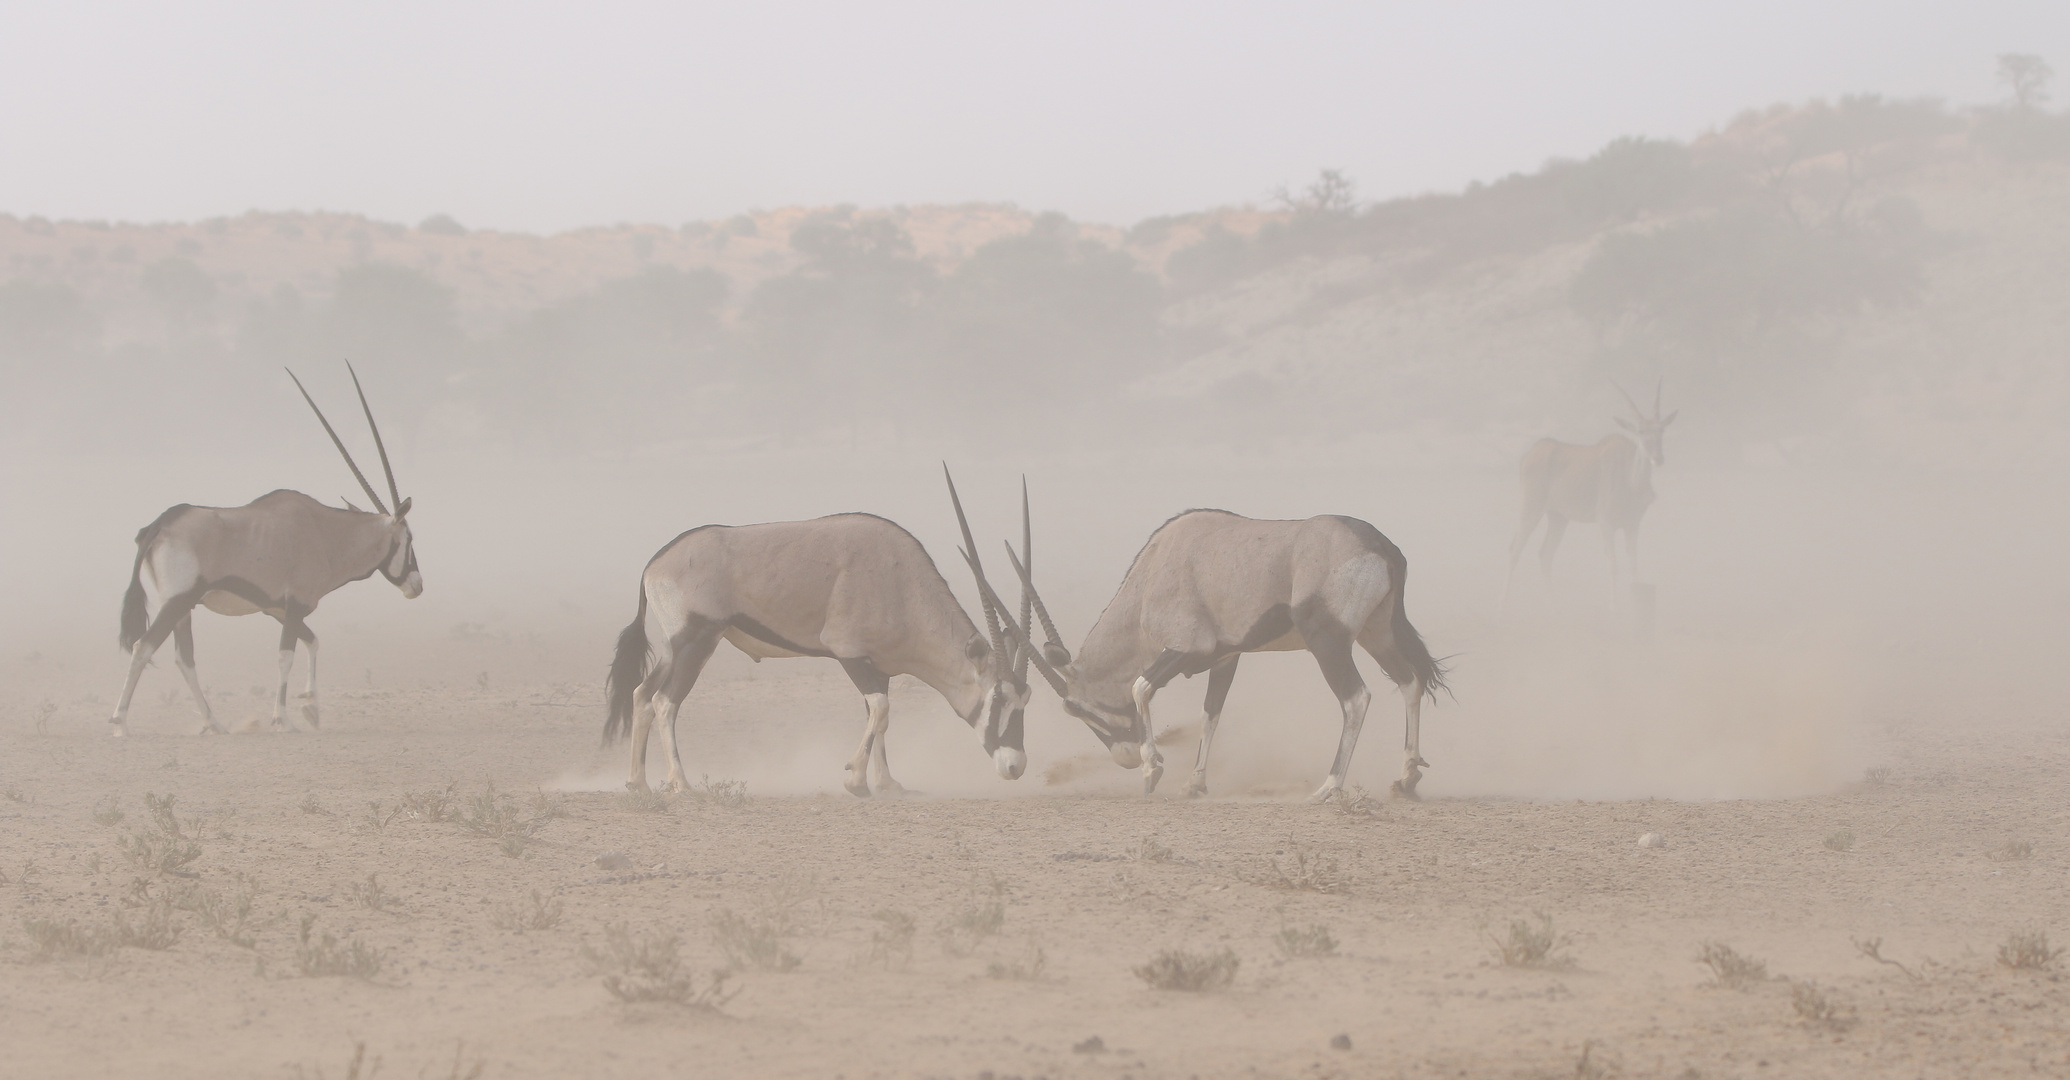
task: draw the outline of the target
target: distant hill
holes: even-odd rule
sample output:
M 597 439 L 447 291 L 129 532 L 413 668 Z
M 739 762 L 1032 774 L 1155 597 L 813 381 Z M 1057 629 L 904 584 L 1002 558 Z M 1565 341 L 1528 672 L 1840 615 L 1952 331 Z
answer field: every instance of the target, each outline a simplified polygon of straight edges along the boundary
M 187 224 L 141 225 L 0 217 L 0 353 L 26 389 L 5 406 L 10 440 L 23 448 L 123 444 L 155 411 L 279 397 L 255 372 L 350 356 L 381 372 L 415 437 L 430 442 L 632 449 L 647 437 L 618 422 L 629 406 L 675 410 L 686 437 L 738 449 L 779 441 L 1099 439 L 1142 444 L 1235 443 L 1267 449 L 1327 443 L 1394 459 L 1506 460 L 1535 433 L 1593 437 L 1620 404 L 1616 385 L 1684 407 L 1692 453 L 1758 465 L 1865 459 L 1949 466 L 2062 459 L 2070 400 L 2070 117 L 2036 110 L 1951 111 L 1934 103 L 1857 98 L 1749 113 L 1688 143 L 1624 139 L 1588 156 L 1446 194 L 1362 204 L 1334 173 L 1269 208 L 1232 208 L 1153 219 L 1124 229 L 998 206 L 782 209 L 675 227 L 621 224 L 540 237 L 473 229 L 442 215 L 413 227 L 335 213 L 265 213 Z M 88 402 L 110 430 L 83 430 L 61 405 Z

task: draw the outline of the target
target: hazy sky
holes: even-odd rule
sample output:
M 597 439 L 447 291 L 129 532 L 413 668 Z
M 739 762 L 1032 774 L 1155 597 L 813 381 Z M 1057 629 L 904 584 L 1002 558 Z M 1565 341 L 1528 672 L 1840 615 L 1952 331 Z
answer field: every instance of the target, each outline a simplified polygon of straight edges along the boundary
M 1110 223 L 1262 198 L 1327 166 L 1348 169 L 1369 197 L 1448 188 L 1586 152 L 1621 134 L 1689 137 L 1749 106 L 1862 91 L 1981 104 L 2004 96 L 1992 73 L 1999 52 L 2039 52 L 2070 73 L 2070 3 L 2035 0 L 1668 3 L 1525 2 L 1393 4 L 1052 1 L 1044 3 L 488 3 L 8 2 L 0 5 L 0 212 L 141 221 L 189 219 L 261 209 L 342 209 L 409 223 L 443 210 L 472 226 L 539 231 L 624 221 L 675 223 L 788 204 L 1004 201 Z

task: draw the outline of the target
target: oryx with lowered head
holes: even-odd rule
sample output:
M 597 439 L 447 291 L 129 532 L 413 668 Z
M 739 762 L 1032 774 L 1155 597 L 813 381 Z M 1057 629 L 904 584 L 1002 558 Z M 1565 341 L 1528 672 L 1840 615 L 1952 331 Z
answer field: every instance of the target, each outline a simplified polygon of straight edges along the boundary
M 1546 523 L 1540 556 L 1541 572 L 1549 577 L 1552 562 L 1569 522 L 1594 523 L 1600 527 L 1604 553 L 1610 564 L 1613 589 L 1621 579 L 1615 539 L 1620 530 L 1625 536 L 1629 574 L 1636 579 L 1638 567 L 1637 540 L 1641 520 L 1655 497 L 1651 481 L 1653 468 L 1665 465 L 1662 436 L 1679 411 L 1661 415 L 1661 385 L 1657 383 L 1655 400 L 1650 414 L 1619 387 L 1633 415 L 1615 419 L 1628 435 L 1611 433 L 1592 445 L 1576 445 L 1544 437 L 1527 449 L 1520 466 L 1522 508 L 1518 529 L 1512 541 L 1504 591 L 1505 604 L 1518 559 L 1541 520 Z
M 1007 620 L 1008 629 L 1071 713 L 1083 720 L 1123 768 L 1141 768 L 1145 794 L 1153 792 L 1164 770 L 1149 712 L 1153 697 L 1173 676 L 1209 672 L 1205 713 L 1189 795 L 1204 795 L 1210 746 L 1241 654 L 1306 649 L 1315 657 L 1342 710 L 1342 732 L 1330 772 L 1312 798 L 1324 800 L 1342 788 L 1371 696 L 1354 663 L 1353 645 L 1363 647 L 1399 687 L 1406 707 L 1404 770 L 1392 790 L 1412 799 L 1426 763 L 1419 754 L 1420 703 L 1444 684 L 1444 671 L 1407 618 L 1402 604 L 1407 562 L 1398 548 L 1369 523 L 1349 517 L 1321 516 L 1303 520 L 1257 520 L 1220 510 L 1196 508 L 1173 517 L 1153 533 L 1075 655 L 1064 647 L 1024 563 L 1007 547 L 1048 639 L 1039 651 L 1028 646 L 1030 627 Z
M 658 552 L 644 568 L 636 616 L 620 635 L 607 680 L 606 745 L 631 734 L 629 790 L 647 790 L 646 746 L 651 726 L 658 725 L 669 768 L 664 790 L 681 791 L 688 785 L 674 730 L 680 707 L 720 642 L 728 642 L 758 662 L 771 657 L 823 657 L 838 660 L 864 698 L 867 720 L 862 741 L 848 765 L 844 787 L 858 797 L 872 794 L 868 768 L 874 760 L 877 792 L 894 795 L 904 790 L 889 774 L 886 747 L 890 677 L 908 673 L 935 689 L 978 735 L 1002 778 L 1017 779 L 1025 769 L 1024 712 L 1029 693 L 1024 666 L 1004 640 L 990 599 L 984 603 L 990 635 L 979 633 L 921 544 L 902 527 L 875 514 L 847 513 L 809 520 L 738 526 L 708 525 L 683 533 Z M 971 535 L 951 479 L 950 494 L 967 547 Z
M 380 573 L 410 599 L 422 594 L 422 583 L 407 517 L 412 500 L 401 497 L 381 437 L 354 371 L 351 376 L 380 456 L 394 508 L 383 503 L 297 377 L 289 372 L 373 505 L 375 512 L 327 506 L 300 492 L 278 489 L 240 507 L 205 507 L 182 504 L 170 508 L 137 534 L 137 554 L 122 610 L 119 644 L 131 657 L 127 680 L 110 721 L 114 736 L 126 735 L 126 716 L 142 672 L 167 636 L 174 638 L 176 661 L 202 713 L 202 733 L 220 731 L 195 670 L 191 615 L 197 604 L 224 615 L 268 614 L 280 622 L 279 685 L 271 720 L 275 728 L 285 728 L 288 684 L 298 641 L 307 648 L 309 672 L 302 715 L 311 728 L 317 727 L 317 640 L 305 622 L 322 598 L 343 585 Z

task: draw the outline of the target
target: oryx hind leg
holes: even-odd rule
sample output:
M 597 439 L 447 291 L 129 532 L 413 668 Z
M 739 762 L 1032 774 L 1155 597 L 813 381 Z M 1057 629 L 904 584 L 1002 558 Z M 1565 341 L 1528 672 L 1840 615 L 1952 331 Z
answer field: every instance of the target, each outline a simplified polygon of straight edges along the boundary
M 127 736 L 126 719 L 137 684 L 156 650 L 171 634 L 180 621 L 189 616 L 196 598 L 183 597 L 168 602 L 161 608 L 144 633 L 132 646 L 130 667 L 124 687 L 110 720 L 113 737 Z
M 174 625 L 172 635 L 175 648 L 176 663 L 200 711 L 202 718 L 201 734 L 220 733 L 224 730 L 214 721 L 212 711 L 200 682 L 196 666 L 191 611 Z
M 1302 633 L 1330 688 L 1339 700 L 1342 713 L 1342 729 L 1339 745 L 1329 774 L 1323 783 L 1311 797 L 1311 801 L 1323 801 L 1333 796 L 1343 788 L 1371 697 L 1353 658 L 1351 633 L 1336 627 L 1304 628 Z
M 317 691 L 318 662 L 319 650 L 317 638 L 304 623 L 299 624 L 299 639 L 307 653 L 308 667 L 305 692 L 300 696 L 307 702 L 301 706 L 301 713 L 304 720 L 312 730 L 318 729 L 320 725 Z
M 1420 707 L 1429 689 L 1412 661 L 1398 651 L 1391 627 L 1384 624 L 1378 629 L 1361 634 L 1359 642 L 1397 685 L 1404 701 L 1405 713 L 1403 774 L 1391 786 L 1391 795 L 1407 799 L 1417 799 L 1416 789 L 1422 774 L 1420 770 L 1430 766 L 1420 755 Z
M 1233 653 L 1211 667 L 1204 702 L 1204 718 L 1197 753 L 1196 766 L 1186 793 L 1190 798 L 1207 795 L 1206 775 L 1211 745 L 1241 654 Z
M 694 687 L 704 667 L 710 659 L 722 637 L 719 626 L 700 628 L 687 635 L 676 648 L 667 683 L 656 695 L 654 721 L 659 724 L 662 747 L 668 761 L 668 775 L 662 789 L 667 792 L 682 792 L 688 789 L 687 777 L 680 754 L 675 724 L 682 703 Z M 642 753 L 640 777 L 644 781 L 644 757 Z
M 905 789 L 890 776 L 885 742 L 889 719 L 889 677 L 866 659 L 841 660 L 844 669 L 863 696 L 866 707 L 866 730 L 854 756 L 846 767 L 847 775 L 843 785 L 850 793 L 860 797 L 869 797 L 872 793 L 869 777 L 869 767 L 874 761 L 877 779 L 876 792 L 886 795 L 904 795 Z

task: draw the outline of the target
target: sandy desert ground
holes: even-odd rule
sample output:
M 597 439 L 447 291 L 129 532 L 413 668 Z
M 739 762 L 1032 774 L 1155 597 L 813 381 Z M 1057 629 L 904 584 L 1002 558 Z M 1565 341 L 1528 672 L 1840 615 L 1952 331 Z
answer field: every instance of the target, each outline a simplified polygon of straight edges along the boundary
M 596 687 L 333 688 L 322 732 L 199 737 L 170 671 L 150 676 L 130 741 L 109 740 L 91 704 L 24 710 L 0 737 L 0 1017 L 6 1076 L 290 1077 L 417 1076 L 1181 1077 L 2070 1076 L 2070 962 L 2033 971 L 1999 963 L 2008 936 L 2037 930 L 2070 940 L 2070 735 L 2048 714 L 1882 717 L 1864 733 L 1871 770 L 1831 794 L 1760 800 L 1555 801 L 1450 795 L 1439 754 L 1422 801 L 1305 805 L 1306 769 L 1277 776 L 1219 758 L 1214 798 L 1133 795 L 1129 773 L 1054 748 L 1019 785 L 990 780 L 982 752 L 916 685 L 898 689 L 891 761 L 916 788 L 953 773 L 977 795 L 855 800 L 836 787 L 862 712 L 833 665 L 718 663 L 685 710 L 686 753 L 711 786 L 655 807 L 622 793 L 623 750 L 596 751 Z M 692 995 L 730 966 L 720 1006 L 618 1001 L 607 989 L 613 925 L 633 944 L 675 938 Z M 1203 992 L 1151 988 L 1132 971 L 1166 948 L 1237 958 L 1232 984 Z M 1558 941 L 1547 964 L 1506 966 L 1494 946 L 1544 914 Z M 1697 956 L 1711 942 L 1765 963 L 1767 978 L 1721 988 Z M 1382 705 L 1368 726 L 1359 773 L 1385 778 L 1399 719 Z M 118 920 L 143 939 L 156 921 L 179 934 L 169 947 L 99 947 Z M 175 826 L 199 852 L 186 864 L 146 802 L 170 794 Z M 1320 926 L 1335 943 L 1326 956 L 1291 956 L 1280 945 Z M 767 778 L 772 745 L 794 745 L 793 782 Z M 78 953 L 54 936 L 65 922 L 88 933 Z M 258 700 L 229 700 L 227 719 L 259 715 Z M 357 944 L 363 975 L 305 974 L 351 963 Z M 538 903 L 557 924 L 516 928 Z M 15 664 L 14 693 L 36 694 L 38 685 Z

